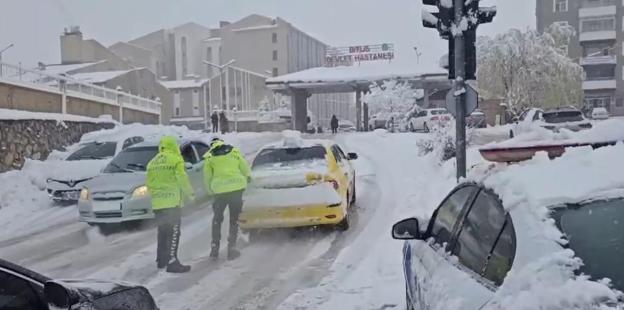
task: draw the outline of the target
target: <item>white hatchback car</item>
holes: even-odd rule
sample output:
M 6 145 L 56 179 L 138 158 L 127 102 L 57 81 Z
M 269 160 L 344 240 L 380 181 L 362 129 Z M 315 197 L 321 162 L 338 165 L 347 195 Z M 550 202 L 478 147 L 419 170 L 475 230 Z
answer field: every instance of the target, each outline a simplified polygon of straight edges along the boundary
M 519 165 L 488 166 L 481 175 L 472 176 L 473 181 L 462 184 L 452 190 L 435 211 L 428 223 L 412 218 L 401 221 L 394 225 L 391 236 L 405 241 L 402 255 L 406 287 L 407 309 L 613 309 L 622 309 L 622 294 L 618 292 L 624 290 L 624 268 L 621 261 L 624 256 L 624 169 L 622 165 L 613 165 L 624 153 L 624 146 L 620 145 L 595 150 L 587 149 L 579 150 L 552 161 L 545 158 L 538 158 Z
M 412 131 L 418 131 L 429 132 L 433 127 L 440 126 L 444 126 L 451 121 L 452 116 L 446 109 L 440 108 L 433 109 L 426 109 L 422 110 L 415 115 L 410 121 L 409 129 Z
M 606 108 L 602 107 L 595 107 L 597 108 L 593 108 L 591 114 L 591 118 L 595 120 L 604 120 L 609 118 L 609 113 Z

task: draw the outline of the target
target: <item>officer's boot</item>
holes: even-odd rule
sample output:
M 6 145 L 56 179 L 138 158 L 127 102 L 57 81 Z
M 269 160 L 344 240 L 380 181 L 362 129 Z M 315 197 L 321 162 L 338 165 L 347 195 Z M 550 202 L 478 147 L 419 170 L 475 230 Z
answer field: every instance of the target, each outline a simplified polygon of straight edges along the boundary
M 166 271 L 172 273 L 183 273 L 191 271 L 191 266 L 181 264 L 178 259 L 177 254 L 178 250 L 180 233 L 179 229 L 179 225 L 173 225 L 173 232 L 171 242 L 170 252 L 169 255 L 170 259 L 168 263 Z
M 236 248 L 236 241 L 230 240 L 228 243 L 228 249 L 227 256 L 228 260 L 233 260 L 239 257 L 240 257 L 241 253 Z
M 210 257 L 211 259 L 215 260 L 218 258 L 220 245 L 219 242 L 212 241 L 214 242 L 211 244 L 211 248 Z

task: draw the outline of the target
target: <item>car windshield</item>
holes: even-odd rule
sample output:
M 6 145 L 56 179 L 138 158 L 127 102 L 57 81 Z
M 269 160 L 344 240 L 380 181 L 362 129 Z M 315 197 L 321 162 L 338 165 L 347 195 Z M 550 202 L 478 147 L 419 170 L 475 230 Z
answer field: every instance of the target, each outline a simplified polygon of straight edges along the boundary
M 442 109 L 440 110 L 431 110 L 431 114 L 434 115 L 441 115 L 448 114 L 448 111 L 446 110 L 442 110 Z
M 274 166 L 279 167 L 290 166 L 325 160 L 326 151 L 324 147 L 319 145 L 319 146 L 288 148 L 271 148 L 262 150 L 256 157 L 253 162 L 253 168 Z
M 543 117 L 546 123 L 560 123 L 578 121 L 583 121 L 582 113 L 579 111 L 558 111 L 556 112 L 547 112 L 543 113 Z
M 67 160 L 72 161 L 77 160 L 100 159 L 104 159 L 112 157 L 116 154 L 115 153 L 117 142 L 91 142 L 85 144 L 78 150 L 73 153 L 67 157 Z
M 134 172 L 132 171 L 145 171 L 148 163 L 158 152 L 158 148 L 154 146 L 152 147 L 138 147 L 126 149 L 117 155 L 107 166 L 104 170 L 105 173 Z
M 606 201 L 598 201 L 580 205 L 572 205 L 565 208 L 556 209 L 553 215 L 557 225 L 567 238 L 569 242 L 569 246 L 579 258 L 583 259 L 583 266 L 579 269 L 582 273 L 590 275 L 594 280 L 609 278 L 616 289 L 624 291 L 624 265 L 620 262 L 624 256 L 624 199 Z

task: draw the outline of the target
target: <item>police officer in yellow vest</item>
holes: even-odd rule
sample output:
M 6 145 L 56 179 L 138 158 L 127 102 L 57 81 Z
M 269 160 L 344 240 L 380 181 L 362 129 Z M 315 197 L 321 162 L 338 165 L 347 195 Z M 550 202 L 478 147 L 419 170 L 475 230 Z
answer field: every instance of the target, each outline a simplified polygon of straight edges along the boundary
M 221 139 L 216 138 L 212 141 L 210 150 L 204 156 L 204 183 L 209 193 L 214 194 L 214 201 L 213 206 L 214 214 L 212 226 L 212 240 L 210 257 L 214 259 L 218 258 L 221 235 L 221 225 L 223 221 L 225 208 L 229 208 L 230 220 L 228 242 L 228 259 L 234 259 L 240 256 L 240 252 L 235 249 L 238 231 L 238 219 L 241 212 L 243 203 L 242 198 L 243 192 L 247 186 L 250 176 L 250 167 L 238 148 L 232 146 L 224 143 Z
M 180 264 L 177 255 L 180 238 L 181 210 L 182 204 L 185 197 L 192 201 L 195 199 L 193 190 L 189 180 L 176 138 L 170 136 L 166 136 L 161 139 L 159 146 L 159 152 L 147 165 L 147 185 L 151 198 L 152 206 L 158 226 L 157 241 L 157 265 L 159 269 L 167 267 L 166 272 L 181 273 L 190 271 L 191 267 Z

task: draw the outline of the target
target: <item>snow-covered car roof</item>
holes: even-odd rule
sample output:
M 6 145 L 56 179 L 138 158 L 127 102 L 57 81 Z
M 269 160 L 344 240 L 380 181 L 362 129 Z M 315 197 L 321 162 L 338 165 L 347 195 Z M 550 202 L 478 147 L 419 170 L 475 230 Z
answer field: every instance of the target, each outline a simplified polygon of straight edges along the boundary
M 522 298 L 531 298 L 549 303 L 558 298 L 568 299 L 584 290 L 585 299 L 608 296 L 613 297 L 613 292 L 604 284 L 590 281 L 586 278 L 573 276 L 573 271 L 581 265 L 572 251 L 563 248 L 563 236 L 549 216 L 553 209 L 570 204 L 624 197 L 624 166 L 620 163 L 624 155 L 624 144 L 619 144 L 594 150 L 590 147 L 569 149 L 561 158 L 550 160 L 545 153 L 538 153 L 533 159 L 513 165 L 501 164 L 490 164 L 486 166 L 478 166 L 470 172 L 468 179 L 494 191 L 500 198 L 504 207 L 511 215 L 516 234 L 516 255 L 512 268 L 496 298 L 506 300 L 505 304 L 514 299 L 518 302 L 523 302 Z
M 320 146 L 329 147 L 335 143 L 334 141 L 325 139 L 306 139 L 302 137 L 300 132 L 290 130 L 286 130 L 282 132 L 283 138 L 279 141 L 268 144 L 262 147 L 260 150 L 272 148 L 274 149 L 285 148 L 301 148 L 315 146 Z

